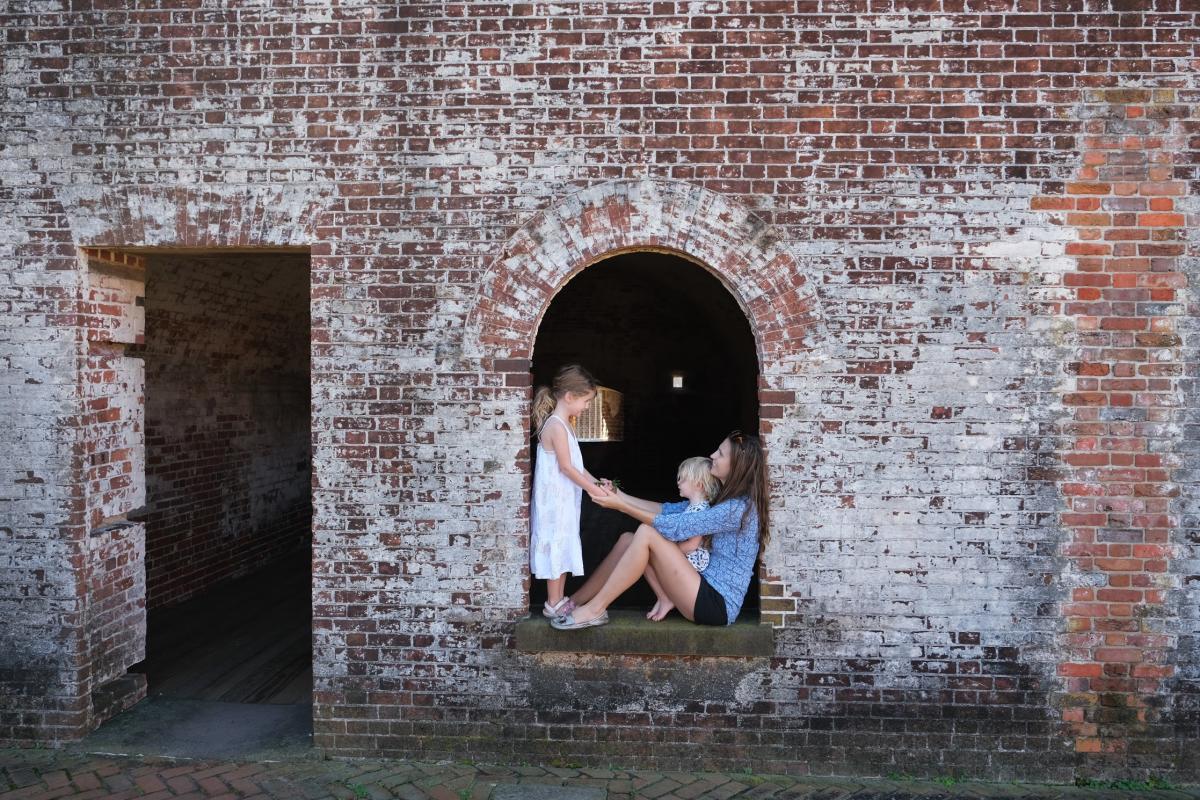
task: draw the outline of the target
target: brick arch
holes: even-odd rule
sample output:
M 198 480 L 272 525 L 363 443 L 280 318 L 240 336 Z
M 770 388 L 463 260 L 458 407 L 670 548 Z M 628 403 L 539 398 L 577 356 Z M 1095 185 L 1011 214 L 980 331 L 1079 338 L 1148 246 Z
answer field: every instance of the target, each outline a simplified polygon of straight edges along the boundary
M 786 246 L 782 232 L 753 213 L 751 209 L 719 193 L 680 181 L 614 181 L 591 187 L 563 199 L 536 216 L 512 236 L 486 272 L 466 326 L 464 350 L 467 354 L 501 360 L 530 360 L 539 322 L 553 297 L 573 275 L 609 255 L 636 250 L 667 250 L 703 265 L 721 279 L 741 305 L 752 327 L 763 374 L 776 371 L 782 363 L 808 354 L 819 342 L 823 328 L 815 287 Z
M 75 243 L 83 247 L 233 248 L 302 247 L 318 241 L 317 230 L 331 200 L 333 187 L 316 184 L 272 185 L 216 185 L 165 187 L 156 186 L 64 187 L 57 193 L 67 215 Z

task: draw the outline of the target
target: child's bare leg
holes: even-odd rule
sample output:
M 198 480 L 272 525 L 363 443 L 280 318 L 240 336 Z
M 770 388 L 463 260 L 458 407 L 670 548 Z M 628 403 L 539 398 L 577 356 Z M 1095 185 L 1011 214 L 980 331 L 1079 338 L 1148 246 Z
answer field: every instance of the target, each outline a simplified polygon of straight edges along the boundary
M 654 607 L 646 612 L 646 619 L 657 621 L 661 620 L 675 605 L 662 589 L 662 585 L 659 581 L 659 576 L 654 575 L 654 567 L 646 566 L 646 581 L 654 591 L 654 599 L 659 602 L 654 602 Z
M 645 572 L 645 578 L 655 592 L 657 601 L 651 610 L 647 613 L 646 618 L 652 621 L 662 621 L 676 606 L 670 599 L 663 588 L 652 567 L 648 565 Z
M 566 579 L 566 573 L 564 573 L 556 578 L 547 580 L 547 601 L 550 606 L 557 606 L 563 597 Z

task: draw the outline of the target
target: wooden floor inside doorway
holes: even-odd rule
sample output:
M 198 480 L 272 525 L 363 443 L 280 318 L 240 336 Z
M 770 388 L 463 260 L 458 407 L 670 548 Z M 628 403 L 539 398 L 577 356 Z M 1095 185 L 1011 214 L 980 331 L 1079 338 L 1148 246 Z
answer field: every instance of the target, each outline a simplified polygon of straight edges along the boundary
M 167 698 L 242 703 L 281 704 L 310 704 L 312 699 L 310 563 L 307 552 L 277 562 L 271 568 L 225 583 L 204 594 L 176 606 L 148 613 L 147 658 L 139 668 L 147 674 L 149 695 Z

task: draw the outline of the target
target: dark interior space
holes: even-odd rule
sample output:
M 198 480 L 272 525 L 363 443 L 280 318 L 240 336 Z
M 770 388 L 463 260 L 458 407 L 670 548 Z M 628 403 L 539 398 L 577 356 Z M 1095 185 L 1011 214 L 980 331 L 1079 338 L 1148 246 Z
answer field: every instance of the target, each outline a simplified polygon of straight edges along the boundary
M 147 504 L 146 508 L 147 660 L 138 668 L 147 674 L 150 696 L 243 703 L 311 703 L 311 480 L 309 255 L 295 251 L 192 255 L 155 253 L 148 257 L 145 298 L 146 335 L 139 353 L 145 363 Z
M 168 699 L 291 705 L 311 704 L 312 693 L 310 560 L 303 554 L 294 553 L 271 568 L 227 581 L 182 603 L 148 612 L 147 659 L 136 669 L 146 674 L 149 695 Z
M 604 260 L 574 277 L 551 302 L 539 328 L 532 365 L 534 385 L 549 385 L 561 364 L 580 363 L 595 375 L 600 384 L 623 392 L 624 436 L 621 442 L 580 442 L 586 469 L 595 476 L 618 479 L 623 489 L 633 495 L 661 501 L 677 501 L 676 468 L 685 457 L 710 455 L 731 429 L 758 432 L 757 357 L 752 332 L 744 313 L 726 287 L 705 269 L 676 255 L 640 251 Z M 619 534 L 636 526 L 630 517 L 593 505 L 585 493 L 581 515 L 581 535 L 585 568 L 589 573 L 609 551 Z M 643 608 L 652 603 L 653 593 L 640 581 L 617 602 L 618 607 Z M 533 580 L 531 588 L 531 608 L 540 608 L 545 599 L 545 581 Z M 742 614 L 758 614 L 758 587 L 750 587 Z M 568 592 L 583 582 L 581 578 L 568 578 Z M 682 378 L 682 388 L 676 388 L 673 378 Z

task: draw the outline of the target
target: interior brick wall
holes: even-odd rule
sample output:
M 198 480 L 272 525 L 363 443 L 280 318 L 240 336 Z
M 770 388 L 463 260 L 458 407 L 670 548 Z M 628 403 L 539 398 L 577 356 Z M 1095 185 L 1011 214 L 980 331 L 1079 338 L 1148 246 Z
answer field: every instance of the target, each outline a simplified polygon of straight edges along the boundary
M 15 522 L 3 540 L 13 581 L 3 608 L 21 623 L 4 676 L 9 737 L 56 739 L 80 729 L 80 560 L 86 517 L 83 408 L 78 376 L 88 371 L 75 245 L 199 247 L 299 244 L 311 246 L 315 738 L 335 754 L 556 758 L 879 774 L 895 771 L 1029 778 L 1197 776 L 1197 676 L 1194 302 L 1198 11 L 1180 0 L 841 0 L 732 0 L 728 2 L 476 3 L 128 10 L 17 3 L 3 17 L 6 75 L 1 247 L 17 268 L 2 281 L 15 377 L 5 384 L 21 458 L 0 477 Z M 719 274 L 750 320 L 758 350 L 760 427 L 770 450 L 775 532 L 760 575 L 763 620 L 775 629 L 775 655 L 762 660 L 516 653 L 512 630 L 527 611 L 528 397 L 537 319 L 569 276 L 614 248 L 674 247 Z
M 309 441 L 308 310 L 308 255 L 282 254 L 251 256 L 231 254 L 211 257 L 159 257 L 151 260 L 146 283 L 146 342 L 141 352 L 146 368 L 146 560 L 149 607 L 177 603 L 226 579 L 269 567 L 275 559 L 308 544 L 311 521 Z
M 108 526 L 93 533 L 89 538 L 89 581 L 87 586 L 90 671 L 94 686 L 98 688 L 125 675 L 128 668 L 145 659 L 146 615 L 145 527 L 135 522 Z

